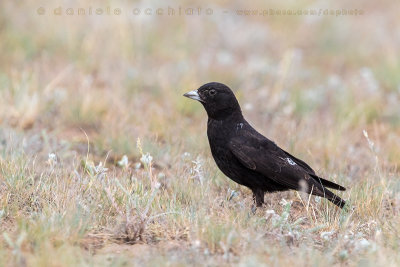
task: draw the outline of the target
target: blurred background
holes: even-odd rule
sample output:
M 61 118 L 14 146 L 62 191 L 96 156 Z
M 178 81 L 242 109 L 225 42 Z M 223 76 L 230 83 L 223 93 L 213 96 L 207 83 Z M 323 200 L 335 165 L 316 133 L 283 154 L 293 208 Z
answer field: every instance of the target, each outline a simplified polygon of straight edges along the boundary
M 145 2 L 111 1 L 58 1 L 54 2 L 2 1 L 0 8 L 0 68 L 0 122 L 3 127 L 28 135 L 45 131 L 69 142 L 87 142 L 81 128 L 87 133 L 93 143 L 95 151 L 101 155 L 110 150 L 117 154 L 135 155 L 137 149 L 134 144 L 137 137 L 144 137 L 146 146 L 157 143 L 152 152 L 161 154 L 159 146 L 182 146 L 198 150 L 207 148 L 205 133 L 206 117 L 200 105 L 182 98 L 182 94 L 210 81 L 226 83 L 235 91 L 247 117 L 261 131 L 289 149 L 305 150 L 313 142 L 313 150 L 328 149 L 329 154 L 343 158 L 363 138 L 362 129 L 372 129 L 384 148 L 390 163 L 399 163 L 399 127 L 400 71 L 399 54 L 400 38 L 398 14 L 400 10 L 395 1 L 363 1 L 326 3 L 322 1 L 290 1 L 286 3 L 255 1 L 244 4 L 221 1 L 210 3 L 149 1 Z M 288 10 L 295 12 L 303 11 L 301 15 L 283 15 Z M 350 10 L 360 10 L 362 15 L 350 15 Z M 271 11 L 283 11 L 281 15 L 271 15 Z
M 173 194 L 192 161 L 201 156 L 207 181 L 212 176 L 213 188 L 210 202 L 226 188 L 242 190 L 217 171 L 210 154 L 206 134 L 206 114 L 200 104 L 185 98 L 181 95 L 211 81 L 223 82 L 233 89 L 249 122 L 259 131 L 293 154 L 310 163 L 321 176 L 327 176 L 351 188 L 360 183 L 375 180 L 394 181 L 390 203 L 400 203 L 399 163 L 400 158 L 400 5 L 395 1 L 284 1 L 252 1 L 245 3 L 221 0 L 212 2 L 146 1 L 0 1 L 0 145 L 2 168 L 14 173 L 18 161 L 10 155 L 22 154 L 32 158 L 32 165 L 49 160 L 63 161 L 58 177 L 74 177 L 80 158 L 89 158 L 96 163 L 104 161 L 107 168 L 118 171 L 118 163 L 125 154 L 131 163 L 140 162 L 142 152 L 137 147 L 138 137 L 144 150 L 152 155 L 155 169 L 173 185 L 169 194 Z M 359 199 L 365 199 L 368 190 L 361 186 L 356 193 Z M 217 238 L 208 248 L 223 251 Z M 92 221 L 93 225 L 108 225 L 108 218 L 101 221 Z M 9 187 L 4 187 L 3 194 L 10 201 Z M 183 218 L 178 227 L 192 225 Z M 11 218 L 18 218 L 18 203 Z M 191 160 L 185 162 L 181 155 L 191 155 Z M 21 194 L 26 187 L 21 186 L 14 195 Z M 382 204 L 382 199 L 376 197 L 376 207 Z M 191 234 L 196 238 L 203 242 L 201 235 Z M 40 173 L 42 169 L 31 171 L 27 173 Z M 359 201 L 360 210 L 366 207 Z M 373 215 L 376 210 L 368 210 Z M 10 225 L 16 225 L 12 219 Z
M 375 137 L 380 140 L 390 163 L 396 164 L 400 162 L 399 141 L 400 64 L 399 6 L 393 1 L 376 2 L 364 1 L 326 3 L 322 1 L 290 1 L 286 3 L 255 1 L 244 4 L 221 1 L 210 3 L 149 1 L 145 2 L 111 1 L 84 2 L 80 1 L 33 2 L 25 1 L 2 1 L 0 8 L 0 68 L 0 122 L 3 128 L 28 135 L 44 132 L 73 143 L 87 142 L 81 128 L 87 133 L 93 143 L 95 152 L 101 155 L 110 150 L 117 154 L 135 155 L 137 149 L 134 144 L 137 137 L 144 137 L 146 147 L 158 143 L 154 148 L 148 147 L 154 153 L 160 153 L 160 146 L 169 149 L 176 145 L 198 150 L 207 148 L 205 133 L 206 117 L 200 105 L 182 98 L 182 94 L 210 81 L 226 83 L 236 92 L 246 116 L 262 132 L 287 148 L 304 151 L 313 143 L 313 150 L 324 149 L 332 155 L 329 160 L 349 155 L 362 137 L 362 129 L 373 129 Z M 288 10 L 295 12 L 303 11 L 301 15 L 283 15 Z M 350 15 L 350 10 L 360 10 L 362 15 Z M 271 15 L 271 11 L 283 11 L 281 15 Z

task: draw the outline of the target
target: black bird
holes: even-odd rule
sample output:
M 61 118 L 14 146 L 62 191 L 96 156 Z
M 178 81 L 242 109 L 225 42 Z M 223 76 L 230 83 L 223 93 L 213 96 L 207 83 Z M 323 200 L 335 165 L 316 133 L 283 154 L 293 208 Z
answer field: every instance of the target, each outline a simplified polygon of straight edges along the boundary
M 255 130 L 244 118 L 239 104 L 232 90 L 226 85 L 215 82 L 203 84 L 199 89 L 184 94 L 183 96 L 199 101 L 204 107 L 208 115 L 208 121 L 207 132 L 209 143 L 213 157 L 217 165 L 224 174 L 234 181 L 251 189 L 253 193 L 253 198 L 257 207 L 262 206 L 265 192 L 271 192 L 291 190 L 303 191 L 307 193 L 325 198 L 342 209 L 346 202 L 326 188 L 344 191 L 345 188 L 337 184 L 317 176 L 315 172 L 309 165 L 280 148 L 273 142 Z

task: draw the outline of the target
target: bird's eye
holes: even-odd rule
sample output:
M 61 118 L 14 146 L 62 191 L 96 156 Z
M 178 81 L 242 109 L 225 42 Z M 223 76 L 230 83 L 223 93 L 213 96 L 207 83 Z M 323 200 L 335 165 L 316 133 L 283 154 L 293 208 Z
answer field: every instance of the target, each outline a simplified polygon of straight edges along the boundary
M 214 96 L 216 93 L 217 92 L 213 89 L 209 91 L 209 95 L 212 96 Z

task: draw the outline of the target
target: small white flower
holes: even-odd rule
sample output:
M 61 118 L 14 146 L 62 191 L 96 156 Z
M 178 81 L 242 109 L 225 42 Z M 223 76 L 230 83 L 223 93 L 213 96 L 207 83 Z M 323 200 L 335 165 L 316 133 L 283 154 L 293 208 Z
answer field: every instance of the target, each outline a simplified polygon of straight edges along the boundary
M 125 167 L 124 168 L 128 167 L 129 163 L 128 157 L 125 155 L 122 156 L 124 157 L 120 158 L 122 159 L 118 161 L 118 165 L 121 167 Z
M 275 211 L 273 210 L 268 210 L 267 209 L 266 214 L 275 214 Z
M 50 159 L 53 160 L 57 160 L 56 155 L 53 153 L 49 153 L 51 154 L 48 154 L 49 161 Z
M 139 169 L 141 167 L 141 163 L 139 162 L 137 162 L 134 166 L 135 169 Z
M 141 160 L 141 161 L 144 165 L 148 165 L 152 162 L 153 158 L 149 153 L 145 153 L 147 154 L 143 154 L 140 160 Z
M 274 210 L 267 210 L 266 213 L 266 217 L 265 215 L 266 220 L 269 220 L 271 217 L 272 219 L 277 216 L 280 217 L 277 215 L 276 214 Z
M 157 182 L 154 183 L 154 188 L 159 189 L 161 187 L 161 183 Z
M 49 153 L 48 156 L 48 160 L 47 162 L 52 166 L 56 165 L 57 163 L 57 157 L 55 153 Z
M 100 174 L 104 173 L 108 171 L 108 170 L 109 169 L 104 167 L 102 162 L 100 162 L 95 168 L 95 170 L 96 174 Z
M 182 158 L 187 158 L 191 156 L 189 152 L 185 152 L 182 154 Z
M 325 240 L 329 240 L 334 233 L 336 232 L 332 231 L 329 231 L 327 232 L 322 232 L 320 235 L 321 238 Z

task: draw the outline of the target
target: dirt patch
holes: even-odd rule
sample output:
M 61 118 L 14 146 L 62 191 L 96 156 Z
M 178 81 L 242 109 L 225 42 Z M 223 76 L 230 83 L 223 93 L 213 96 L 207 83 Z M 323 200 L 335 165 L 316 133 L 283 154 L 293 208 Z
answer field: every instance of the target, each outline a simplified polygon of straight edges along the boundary
M 136 244 L 132 245 L 122 244 L 110 243 L 112 244 L 107 244 L 102 248 L 96 251 L 97 256 L 98 255 L 110 254 L 119 255 L 124 255 L 128 257 L 145 257 L 150 255 L 152 250 L 153 250 L 152 246 L 147 244 Z

